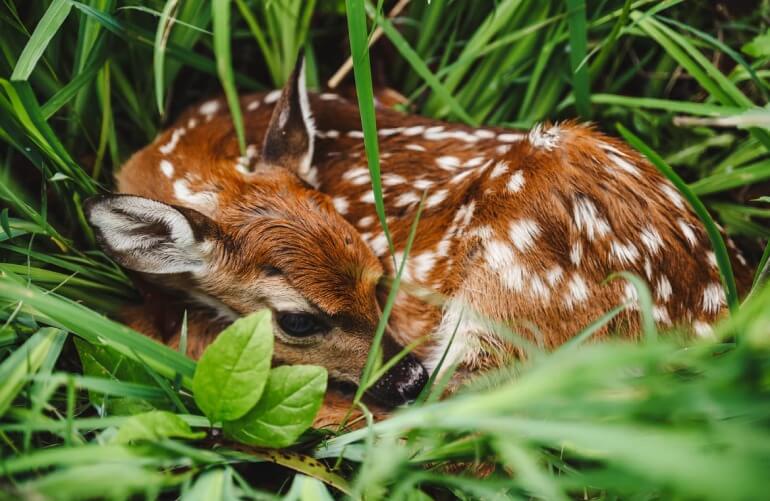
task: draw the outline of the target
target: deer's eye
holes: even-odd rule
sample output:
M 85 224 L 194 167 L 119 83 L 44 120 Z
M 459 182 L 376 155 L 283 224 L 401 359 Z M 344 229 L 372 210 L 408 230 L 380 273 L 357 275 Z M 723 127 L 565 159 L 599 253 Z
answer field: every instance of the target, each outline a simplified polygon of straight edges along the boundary
M 322 321 L 312 314 L 304 313 L 279 313 L 278 318 L 278 323 L 281 328 L 286 334 L 297 337 L 307 337 L 327 330 L 327 326 Z

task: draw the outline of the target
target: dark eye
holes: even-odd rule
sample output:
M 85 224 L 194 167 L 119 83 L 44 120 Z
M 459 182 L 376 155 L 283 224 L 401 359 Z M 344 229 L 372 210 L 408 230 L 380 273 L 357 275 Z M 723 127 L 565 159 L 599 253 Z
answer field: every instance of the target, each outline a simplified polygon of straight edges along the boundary
M 283 331 L 291 336 L 304 337 L 319 333 L 327 329 L 325 324 L 312 314 L 302 313 L 280 313 L 278 316 L 278 323 Z

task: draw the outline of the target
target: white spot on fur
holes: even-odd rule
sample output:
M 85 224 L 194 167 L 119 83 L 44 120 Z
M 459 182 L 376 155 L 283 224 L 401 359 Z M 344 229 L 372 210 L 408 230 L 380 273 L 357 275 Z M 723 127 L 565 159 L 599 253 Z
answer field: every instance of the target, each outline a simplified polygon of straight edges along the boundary
M 335 100 L 339 100 L 341 99 L 339 95 L 332 93 L 321 93 L 319 96 L 321 100 L 328 101 Z
M 364 134 L 362 131 L 358 130 L 349 130 L 346 135 L 351 138 L 355 138 L 360 139 L 364 138 Z
M 453 170 L 460 166 L 460 161 L 457 157 L 451 156 L 443 156 L 436 159 L 436 162 L 439 167 L 445 170 Z
M 509 167 L 508 163 L 504 161 L 500 161 L 495 164 L 495 166 L 490 174 L 489 178 L 494 179 L 504 174 L 508 171 L 508 167 Z
M 249 111 L 253 111 L 257 109 L 260 105 L 261 104 L 260 101 L 255 99 L 256 100 L 252 100 L 247 106 L 247 110 Z
M 680 194 L 675 187 L 668 182 L 664 182 L 660 184 L 660 189 L 669 200 L 679 209 L 684 209 L 685 206 L 684 201 Z
M 517 262 L 513 249 L 506 243 L 498 240 L 490 240 L 485 245 L 485 259 L 490 269 L 496 271 L 500 278 L 503 285 L 512 290 L 521 292 L 524 288 L 527 274 L 523 267 Z
M 270 104 L 275 102 L 280 98 L 281 94 L 281 90 L 274 90 L 265 95 L 263 99 L 266 104 Z
M 419 203 L 421 199 L 419 195 L 413 192 L 405 192 L 398 196 L 395 201 L 395 205 L 398 207 L 402 207 L 410 205 Z
M 180 138 L 186 134 L 186 129 L 182 128 L 178 128 L 172 132 L 170 140 L 165 144 L 159 147 L 159 150 L 162 154 L 167 155 L 171 153 L 176 147 Z
M 164 159 L 165 160 L 161 160 L 160 164 L 160 168 L 163 174 L 168 178 L 172 178 L 174 174 L 174 168 L 173 164 L 169 161 Z
M 697 238 L 695 233 L 693 229 L 689 223 L 682 219 L 678 219 L 677 223 L 685 238 L 688 242 L 691 247 L 695 247 L 697 243 Z
M 369 190 L 360 197 L 360 201 L 364 203 L 374 204 L 375 203 L 375 199 L 374 194 L 372 190 Z
M 419 180 L 415 180 L 412 184 L 415 189 L 421 190 L 425 190 L 432 187 L 434 183 L 433 181 L 426 179 L 417 179 Z
M 635 166 L 626 160 L 617 155 L 612 153 L 608 153 L 608 158 L 620 169 L 624 171 L 637 177 L 641 177 L 641 171 Z
M 650 257 L 645 257 L 644 264 L 644 268 L 645 274 L 648 280 L 652 280 L 652 264 L 649 258 Z
M 671 297 L 673 292 L 671 283 L 665 275 L 661 275 L 658 280 L 656 292 L 657 297 L 662 301 L 667 302 Z
M 611 230 L 609 223 L 604 217 L 600 215 L 594 203 L 586 198 L 581 197 L 576 200 L 573 209 L 573 216 L 575 224 L 579 231 L 583 231 L 587 236 L 589 241 L 593 240 L 596 236 L 602 237 L 607 235 Z
M 568 309 L 572 309 L 576 305 L 587 300 L 589 296 L 587 284 L 579 274 L 574 273 L 567 283 L 567 290 L 563 296 L 564 304 Z
M 475 157 L 466 161 L 463 165 L 464 167 L 469 168 L 477 167 L 483 164 L 486 160 L 484 157 Z
M 389 187 L 402 185 L 406 184 L 407 180 L 403 176 L 396 174 L 385 174 L 382 178 L 382 184 Z
M 560 128 L 555 125 L 544 131 L 542 124 L 536 124 L 528 134 L 529 142 L 535 147 L 544 149 L 551 152 L 559 143 L 560 137 Z
M 579 242 L 574 242 L 570 250 L 570 260 L 573 264 L 577 266 L 580 262 L 582 257 L 582 244 Z
M 369 227 L 374 223 L 375 217 L 371 215 L 363 217 L 358 221 L 357 226 L 362 227 L 364 228 Z
M 556 265 L 548 271 L 546 275 L 546 279 L 550 286 L 554 287 L 561 279 L 563 275 L 563 270 L 560 265 Z
M 422 134 L 425 130 L 425 126 L 421 125 L 418 125 L 409 127 L 403 129 L 403 135 L 408 136 L 416 136 L 414 135 Z
M 214 192 L 208 191 L 192 192 L 187 181 L 183 179 L 179 179 L 173 183 L 174 194 L 177 200 L 193 206 L 208 215 L 215 211 L 217 203 L 217 198 Z
M 490 139 L 495 137 L 496 133 L 492 131 L 484 129 L 478 129 L 474 131 L 474 135 L 480 139 Z
M 199 122 L 197 118 L 193 117 L 192 117 L 188 120 L 187 124 L 187 128 L 190 129 L 196 128 Z
M 641 231 L 640 236 L 642 243 L 649 251 L 655 254 L 661 249 L 663 245 L 663 241 L 658 231 L 654 227 L 648 226 Z
M 702 298 L 702 306 L 704 311 L 711 314 L 715 314 L 719 312 L 721 308 L 726 302 L 725 295 L 722 285 L 719 283 L 714 282 L 704 288 Z
M 343 215 L 347 214 L 349 207 L 349 203 L 346 197 L 334 197 L 332 200 L 334 206 L 337 212 Z
M 624 291 L 623 293 L 624 299 L 627 304 L 629 309 L 638 310 L 638 292 L 635 286 L 630 282 L 626 280 L 624 287 Z
M 507 185 L 507 189 L 511 192 L 515 193 L 520 191 L 523 187 L 525 183 L 524 175 L 522 170 L 516 170 L 510 177 Z
M 426 151 L 426 148 L 418 144 L 408 144 L 404 147 L 407 149 L 413 151 L 423 152 Z
M 671 319 L 669 315 L 668 310 L 663 306 L 655 305 L 652 310 L 652 314 L 654 319 L 658 322 L 663 323 L 669 325 L 671 324 Z
M 437 191 L 431 195 L 427 197 L 426 202 L 426 206 L 430 208 L 437 206 L 445 200 L 449 192 L 448 190 L 444 189 Z
M 213 115 L 219 111 L 221 104 L 217 99 L 207 101 L 200 106 L 198 110 L 200 114 L 209 116 Z
M 511 143 L 516 142 L 523 140 L 526 136 L 525 134 L 517 133 L 502 133 L 497 135 L 497 140 L 503 142 Z
M 695 321 L 692 326 L 696 335 L 700 337 L 708 338 L 713 336 L 713 331 L 712 327 L 708 323 L 701 321 Z
M 611 254 L 616 260 L 622 264 L 627 265 L 634 263 L 640 256 L 638 249 L 635 245 L 631 243 L 625 244 L 615 241 L 611 245 Z
M 498 155 L 504 155 L 508 153 L 511 149 L 511 145 L 507 144 L 503 144 L 498 146 L 497 146 L 495 150 Z
M 394 128 L 383 128 L 378 130 L 378 134 L 381 136 L 386 137 L 392 135 L 398 134 L 404 130 L 404 127 L 398 127 Z
M 374 237 L 375 238 L 370 238 L 368 242 L 373 251 L 375 255 L 380 256 L 385 255 L 388 251 L 388 246 L 387 239 L 384 233 L 381 233 Z
M 413 273 L 415 280 L 422 282 L 426 282 L 434 268 L 436 263 L 436 254 L 433 252 L 425 252 L 414 257 L 412 261 Z
M 511 222 L 509 229 L 509 237 L 516 248 L 521 252 L 529 250 L 534 244 L 535 240 L 541 231 L 539 225 L 534 221 L 529 218 Z
M 347 171 L 343 174 L 342 178 L 349 181 L 360 178 L 360 177 L 369 176 L 369 170 L 365 167 L 357 167 Z
M 457 184 L 461 182 L 471 175 L 475 173 L 475 171 L 473 170 L 465 170 L 465 171 L 453 177 L 450 182 L 452 184 Z

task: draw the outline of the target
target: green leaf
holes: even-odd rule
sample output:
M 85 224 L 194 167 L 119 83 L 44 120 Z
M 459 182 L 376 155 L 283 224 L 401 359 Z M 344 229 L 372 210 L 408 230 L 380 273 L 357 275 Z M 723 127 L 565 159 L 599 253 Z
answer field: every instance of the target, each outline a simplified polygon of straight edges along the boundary
M 127 358 L 115 350 L 103 345 L 92 344 L 77 337 L 74 341 L 80 359 L 84 375 L 146 385 L 156 387 L 155 381 L 140 363 Z M 161 408 L 168 408 L 161 399 L 152 399 L 138 398 L 134 396 L 109 398 L 104 394 L 94 390 L 89 390 L 89 399 L 93 405 L 106 408 L 111 414 L 120 415 L 129 415 Z
M 70 0 L 54 0 L 51 5 L 47 8 L 45 13 L 36 27 L 20 56 L 11 76 L 11 80 L 27 80 L 34 69 L 38 61 L 56 33 L 67 17 L 72 7 Z
M 212 423 L 237 419 L 247 413 L 258 401 L 263 392 L 270 368 L 273 349 L 272 324 L 270 310 L 263 310 L 240 319 L 223 331 L 201 356 L 193 380 L 193 390 L 196 403 Z
M 127 444 L 139 440 L 156 441 L 165 438 L 199 439 L 205 437 L 205 432 L 193 432 L 189 424 L 176 414 L 164 411 L 151 411 L 131 417 L 121 426 L 111 442 L 117 444 Z
M 741 51 L 750 56 L 756 58 L 758 58 L 770 56 L 770 29 L 768 31 L 755 37 L 752 41 L 745 44 L 741 47 Z
M 217 72 L 227 100 L 238 142 L 241 155 L 246 155 L 246 144 L 243 119 L 237 93 L 232 63 L 230 40 L 231 35 L 230 18 L 230 0 L 215 0 L 211 3 L 214 38 L 214 49 Z
M 280 448 L 292 445 L 304 431 L 311 426 L 323 400 L 327 382 L 327 374 L 324 368 L 316 366 L 281 366 L 272 370 L 263 396 L 255 407 L 239 420 L 224 423 L 224 430 L 227 435 L 241 442 L 255 446 Z
M 42 328 L 0 364 L 0 406 L 0 417 L 4 414 L 26 382 L 29 376 L 37 372 L 50 350 L 60 342 L 65 335 L 61 330 L 53 328 Z

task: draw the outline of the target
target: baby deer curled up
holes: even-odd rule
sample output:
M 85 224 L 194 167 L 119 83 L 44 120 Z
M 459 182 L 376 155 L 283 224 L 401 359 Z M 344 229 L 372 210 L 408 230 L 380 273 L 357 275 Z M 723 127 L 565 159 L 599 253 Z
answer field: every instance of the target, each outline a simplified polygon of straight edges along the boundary
M 613 273 L 627 270 L 646 279 L 654 296 L 654 319 L 663 327 L 679 327 L 705 337 L 725 309 L 725 296 L 706 232 L 677 190 L 638 154 L 619 141 L 582 124 L 537 125 L 528 133 L 493 127 L 475 128 L 379 109 L 377 116 L 384 200 L 395 252 L 392 257 L 376 216 L 357 107 L 336 94 L 307 94 L 301 66 L 283 89 L 241 98 L 248 148 L 242 157 L 225 101 L 216 98 L 188 110 L 152 144 L 135 154 L 116 175 L 119 193 L 90 200 L 86 211 L 104 250 L 121 265 L 211 311 L 192 315 L 191 334 L 193 356 L 212 338 L 219 324 L 264 307 L 273 311 L 277 363 L 314 363 L 326 367 L 333 381 L 358 384 L 395 268 L 402 261 L 410 227 L 422 199 L 424 207 L 383 343 L 384 357 L 393 356 L 408 344 L 423 337 L 427 340 L 391 369 L 369 392 L 382 403 L 394 405 L 414 399 L 445 352 L 442 368 L 456 365 L 461 376 L 511 363 L 520 353 L 499 333 L 501 324 L 549 349 L 563 343 L 609 309 L 626 302 L 629 306 L 596 336 L 618 333 L 631 338 L 638 336 L 640 326 L 635 287 L 624 280 L 605 281 Z M 144 333 L 167 340 L 178 332 L 164 333 L 156 313 L 171 307 L 166 302 L 127 310 L 124 319 Z M 748 272 L 738 254 L 733 264 L 740 279 Z

